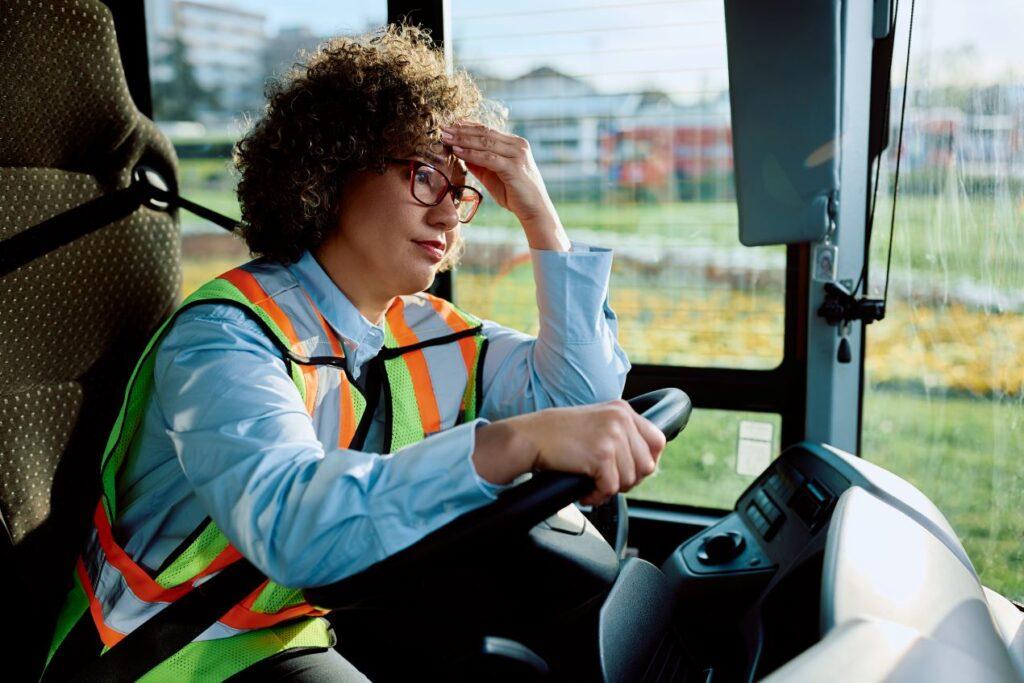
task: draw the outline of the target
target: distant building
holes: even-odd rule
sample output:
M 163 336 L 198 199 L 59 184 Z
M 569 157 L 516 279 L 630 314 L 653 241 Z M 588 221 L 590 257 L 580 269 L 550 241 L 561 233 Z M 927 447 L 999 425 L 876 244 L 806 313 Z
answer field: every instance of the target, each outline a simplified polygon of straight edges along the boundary
M 177 34 L 184 42 L 197 79 L 202 86 L 217 93 L 222 112 L 237 115 L 239 111 L 258 109 L 262 102 L 263 55 L 266 38 L 264 30 L 265 15 L 240 9 L 230 5 L 198 2 L 193 0 L 177 0 L 174 5 L 174 23 Z
M 952 94 L 943 89 L 917 91 L 914 96 L 926 102 L 925 106 L 909 107 L 905 118 L 901 166 L 909 172 L 922 172 L 918 178 L 908 178 L 908 185 L 901 178 L 901 187 L 917 191 L 935 191 L 934 182 L 943 176 L 936 176 L 934 172 L 954 169 L 960 180 L 976 187 L 994 188 L 999 183 L 1013 181 L 1021 188 L 1024 178 L 1024 84 L 997 84 L 974 88 L 966 87 L 960 92 Z M 888 155 L 894 160 L 897 148 L 899 117 L 892 117 Z M 894 105 L 900 102 L 903 91 L 894 89 L 893 98 Z
M 727 92 L 698 105 L 679 105 L 664 92 L 600 93 L 587 82 L 545 66 L 510 80 L 475 74 L 475 79 L 487 97 L 507 105 L 514 132 L 528 139 L 549 187 L 562 196 L 592 197 L 623 188 L 662 199 L 676 199 L 680 194 L 709 199 L 731 197 L 733 190 L 730 116 Z M 680 184 L 713 175 L 717 183 L 706 192 L 691 192 Z
M 173 11 L 172 12 L 173 0 L 145 0 L 145 13 L 146 35 L 150 68 L 150 77 L 152 81 L 163 81 L 170 80 L 173 76 L 168 67 L 160 65 L 164 57 L 168 54 L 170 43 L 174 36 Z
M 196 80 L 201 87 L 215 94 L 217 107 L 205 107 L 199 116 L 205 123 L 222 124 L 235 118 L 242 112 L 255 110 L 261 106 L 264 74 L 265 18 L 263 14 L 242 9 L 226 3 L 203 2 L 196 0 L 146 0 L 147 32 L 153 81 L 171 80 L 175 76 L 163 58 L 171 52 L 174 41 L 180 40 Z

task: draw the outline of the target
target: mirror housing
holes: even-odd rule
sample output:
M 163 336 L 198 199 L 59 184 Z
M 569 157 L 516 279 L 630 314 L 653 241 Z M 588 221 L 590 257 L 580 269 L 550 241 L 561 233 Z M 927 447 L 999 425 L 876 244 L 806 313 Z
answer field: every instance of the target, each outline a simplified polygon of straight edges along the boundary
M 818 241 L 824 237 L 838 211 L 841 91 L 842 7 L 838 0 L 760 2 L 756 0 L 725 0 L 725 12 L 736 191 L 739 215 L 739 239 L 746 247 Z

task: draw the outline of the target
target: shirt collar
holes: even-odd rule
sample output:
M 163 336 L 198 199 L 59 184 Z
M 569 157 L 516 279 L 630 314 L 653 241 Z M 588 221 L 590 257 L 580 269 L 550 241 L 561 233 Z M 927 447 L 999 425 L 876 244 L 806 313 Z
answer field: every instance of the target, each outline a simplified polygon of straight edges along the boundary
M 286 266 L 309 295 L 328 323 L 342 338 L 347 356 L 358 350 L 357 357 L 372 357 L 380 351 L 384 340 L 383 327 L 371 324 L 358 310 L 330 278 L 311 252 L 306 250 L 297 262 Z

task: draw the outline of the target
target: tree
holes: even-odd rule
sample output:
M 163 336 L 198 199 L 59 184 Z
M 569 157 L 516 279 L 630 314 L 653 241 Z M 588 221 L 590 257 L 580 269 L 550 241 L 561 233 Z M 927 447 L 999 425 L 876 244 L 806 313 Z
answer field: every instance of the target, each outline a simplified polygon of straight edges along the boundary
M 154 114 L 157 119 L 172 121 L 187 121 L 196 119 L 198 111 L 202 108 L 215 109 L 220 105 L 215 93 L 202 87 L 196 78 L 194 68 L 188 58 L 187 47 L 179 36 L 175 35 L 169 42 L 169 51 L 157 60 L 157 65 L 166 68 L 170 75 L 169 79 L 153 82 L 153 102 Z

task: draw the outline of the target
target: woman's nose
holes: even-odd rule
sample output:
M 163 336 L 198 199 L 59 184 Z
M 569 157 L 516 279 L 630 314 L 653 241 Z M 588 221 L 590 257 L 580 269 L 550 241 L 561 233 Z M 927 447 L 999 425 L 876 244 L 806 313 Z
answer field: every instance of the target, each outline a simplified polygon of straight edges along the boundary
M 459 225 L 459 220 L 458 211 L 451 193 L 448 193 L 442 201 L 437 205 L 431 208 L 428 216 L 430 224 L 446 231 L 450 231 Z

